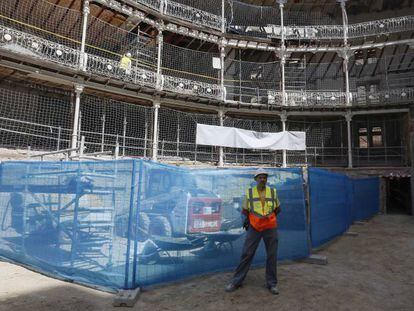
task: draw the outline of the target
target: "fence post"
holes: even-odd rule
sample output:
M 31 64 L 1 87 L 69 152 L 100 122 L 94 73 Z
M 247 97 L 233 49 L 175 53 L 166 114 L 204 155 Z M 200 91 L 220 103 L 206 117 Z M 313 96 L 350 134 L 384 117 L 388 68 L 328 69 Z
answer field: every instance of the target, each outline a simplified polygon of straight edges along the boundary
M 309 252 L 311 253 L 312 251 L 312 245 L 311 224 L 312 226 L 311 219 L 311 215 L 310 194 L 310 188 L 309 181 L 310 183 L 309 174 L 309 168 L 306 167 L 302 168 L 302 172 L 304 181 L 305 198 L 306 206 L 305 205 L 306 210 L 306 214 L 307 232 Z
M 134 159 L 132 162 L 131 190 L 130 197 L 130 199 L 129 214 L 127 234 L 127 245 L 125 263 L 125 272 L 124 285 L 124 289 L 129 289 L 133 286 L 129 286 L 129 275 L 130 255 L 131 241 L 132 235 L 133 219 L 135 218 L 133 214 L 134 210 L 135 193 L 136 183 L 136 162 Z M 134 260 L 136 260 L 135 255 L 134 253 Z
M 138 181 L 137 179 L 138 185 L 137 193 L 136 214 L 134 217 L 135 223 L 136 221 L 135 227 L 134 250 L 132 278 L 132 286 L 135 287 L 136 281 L 137 261 L 138 247 L 139 223 L 139 216 L 141 204 L 141 196 L 142 188 L 143 180 L 142 182 L 143 170 L 143 163 L 144 162 L 140 161 L 139 166 Z

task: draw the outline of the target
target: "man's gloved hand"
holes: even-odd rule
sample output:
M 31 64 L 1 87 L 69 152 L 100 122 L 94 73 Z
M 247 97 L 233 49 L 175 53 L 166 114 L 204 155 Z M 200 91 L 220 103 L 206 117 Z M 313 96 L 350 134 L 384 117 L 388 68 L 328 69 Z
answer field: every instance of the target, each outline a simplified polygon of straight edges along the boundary
M 250 225 L 249 219 L 250 218 L 246 217 L 243 223 L 243 229 L 247 231 Z

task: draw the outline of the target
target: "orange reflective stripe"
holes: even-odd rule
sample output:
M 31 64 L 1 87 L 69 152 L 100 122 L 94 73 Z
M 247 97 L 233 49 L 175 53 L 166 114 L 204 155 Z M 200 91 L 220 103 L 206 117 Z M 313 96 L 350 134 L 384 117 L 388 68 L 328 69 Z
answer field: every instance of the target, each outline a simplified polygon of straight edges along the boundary
M 263 231 L 269 229 L 276 228 L 277 226 L 277 221 L 276 216 L 273 212 L 270 216 L 263 217 L 259 217 L 255 214 L 249 213 L 249 220 L 254 229 L 258 231 Z

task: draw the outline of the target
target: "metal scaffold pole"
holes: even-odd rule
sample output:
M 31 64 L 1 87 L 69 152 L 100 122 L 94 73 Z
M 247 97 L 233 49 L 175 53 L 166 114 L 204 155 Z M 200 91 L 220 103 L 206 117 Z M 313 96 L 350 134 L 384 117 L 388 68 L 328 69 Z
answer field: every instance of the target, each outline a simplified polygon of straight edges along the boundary
M 286 127 L 287 115 L 286 111 L 283 111 L 283 112 L 280 116 L 282 124 L 282 129 L 284 133 L 286 131 Z M 283 153 L 283 160 L 282 167 L 285 168 L 287 167 L 287 152 L 284 148 Z
M 224 165 L 224 152 L 223 147 L 219 147 L 219 161 L 218 165 L 219 167 L 223 167 Z M 221 126 L 225 125 L 224 124 L 224 115 L 225 113 L 223 109 L 221 107 L 218 112 L 220 125 Z
M 159 133 L 158 128 L 159 127 L 158 122 L 159 120 L 158 115 L 160 106 L 160 102 L 159 99 L 155 99 L 153 103 L 154 112 L 153 127 L 153 138 L 152 155 L 152 159 L 153 161 L 157 161 L 158 147 L 158 142 L 159 136 L 158 138 Z
M 348 155 L 348 168 L 352 168 L 353 167 L 352 148 L 352 129 L 351 127 L 352 115 L 351 111 L 348 111 L 345 116 L 345 117 L 347 124 L 347 137 Z

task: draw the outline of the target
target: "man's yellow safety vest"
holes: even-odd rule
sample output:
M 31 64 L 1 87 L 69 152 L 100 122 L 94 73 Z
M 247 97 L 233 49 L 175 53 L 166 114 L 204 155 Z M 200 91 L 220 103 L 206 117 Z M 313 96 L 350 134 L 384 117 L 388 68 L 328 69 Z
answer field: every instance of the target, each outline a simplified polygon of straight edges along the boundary
M 280 205 L 275 188 L 265 187 L 265 204 L 263 205 L 260 199 L 259 193 L 257 187 L 252 187 L 254 188 L 249 188 L 246 192 L 247 209 L 249 213 L 249 220 L 254 229 L 258 231 L 262 231 L 268 229 L 277 228 L 277 219 L 275 211 Z
M 132 64 L 131 58 L 127 56 L 123 56 L 121 59 L 119 67 L 122 69 L 126 70 L 130 70 L 131 68 L 131 62 Z

